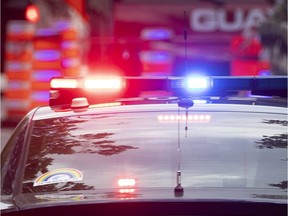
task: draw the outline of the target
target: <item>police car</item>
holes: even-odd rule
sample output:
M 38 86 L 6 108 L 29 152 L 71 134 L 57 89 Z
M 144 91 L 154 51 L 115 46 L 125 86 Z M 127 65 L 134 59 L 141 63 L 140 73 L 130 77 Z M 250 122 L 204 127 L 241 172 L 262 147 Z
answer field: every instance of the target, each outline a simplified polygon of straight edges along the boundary
M 178 77 L 150 78 L 116 77 L 70 78 L 60 77 L 51 79 L 50 106 L 35 108 L 19 123 L 1 154 L 1 214 L 6 215 L 178 215 L 287 215 L 287 77 L 272 77 Z

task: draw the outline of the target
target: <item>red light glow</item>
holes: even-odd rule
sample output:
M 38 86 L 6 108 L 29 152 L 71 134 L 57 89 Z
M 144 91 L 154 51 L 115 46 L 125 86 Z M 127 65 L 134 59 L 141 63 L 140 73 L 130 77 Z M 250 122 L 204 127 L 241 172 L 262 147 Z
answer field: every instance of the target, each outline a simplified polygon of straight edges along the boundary
M 75 79 L 52 79 L 50 83 L 50 87 L 53 88 L 77 88 L 78 86 L 78 81 Z
M 131 178 L 127 179 L 119 179 L 118 181 L 118 185 L 121 187 L 131 187 L 135 186 L 136 182 L 135 179 Z
M 126 189 L 123 188 L 118 191 L 121 193 L 131 193 L 135 192 L 135 189 L 129 188 L 124 188 Z
M 34 5 L 30 5 L 26 8 L 26 12 L 25 15 L 27 20 L 31 22 L 36 22 L 38 21 L 40 17 L 40 13 L 38 7 Z
M 122 85 L 122 81 L 120 78 L 116 77 L 114 78 L 97 78 L 85 79 L 84 82 L 84 88 L 87 89 L 121 89 Z

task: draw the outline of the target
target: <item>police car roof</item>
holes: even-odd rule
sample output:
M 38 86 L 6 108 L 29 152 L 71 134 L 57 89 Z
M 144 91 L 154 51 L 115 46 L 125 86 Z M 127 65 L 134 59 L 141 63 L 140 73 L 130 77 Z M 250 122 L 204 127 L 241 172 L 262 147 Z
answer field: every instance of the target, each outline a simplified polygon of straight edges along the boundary
M 86 115 L 101 113 L 108 113 L 115 112 L 119 113 L 124 112 L 147 112 L 152 110 L 155 111 L 166 111 L 170 110 L 173 111 L 177 110 L 179 106 L 177 105 L 178 98 L 168 99 L 170 98 L 165 99 L 161 98 L 162 99 L 157 100 L 157 98 L 148 99 L 138 98 L 134 98 L 134 100 L 119 102 L 96 104 L 91 104 L 88 109 L 76 111 L 70 108 L 66 109 L 55 110 L 48 106 L 39 107 L 35 109 L 35 114 L 33 117 L 34 120 L 49 118 L 53 118 L 69 116 Z M 283 108 L 287 108 L 287 100 L 282 98 L 264 97 L 230 97 L 222 98 L 218 97 L 209 98 L 195 99 L 195 103 L 190 110 L 193 112 L 193 110 L 214 111 L 237 111 L 256 112 L 279 113 L 283 113 Z

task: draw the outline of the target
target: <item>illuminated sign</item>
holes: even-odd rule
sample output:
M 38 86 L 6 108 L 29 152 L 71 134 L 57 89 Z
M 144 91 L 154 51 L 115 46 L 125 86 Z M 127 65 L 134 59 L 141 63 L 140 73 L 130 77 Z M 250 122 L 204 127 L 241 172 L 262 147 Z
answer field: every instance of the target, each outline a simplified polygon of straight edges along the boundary
M 236 9 L 229 13 L 226 9 L 203 8 L 198 8 L 191 11 L 190 20 L 190 26 L 193 31 L 204 32 L 213 32 L 218 30 L 225 32 L 230 32 L 241 31 L 245 29 L 257 26 L 262 22 L 266 20 L 269 10 L 266 10 L 258 8 L 253 8 L 245 12 L 243 9 Z M 233 19 L 229 19 L 231 13 Z

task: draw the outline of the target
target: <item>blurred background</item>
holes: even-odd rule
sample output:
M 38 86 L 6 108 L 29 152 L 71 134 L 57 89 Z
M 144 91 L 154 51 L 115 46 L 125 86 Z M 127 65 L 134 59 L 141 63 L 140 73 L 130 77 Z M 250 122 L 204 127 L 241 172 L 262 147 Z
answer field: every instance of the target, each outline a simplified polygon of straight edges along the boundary
M 287 75 L 287 0 L 109 0 L 1 0 L 1 141 L 5 143 L 11 131 L 23 116 L 34 107 L 41 105 L 47 105 L 49 100 L 49 82 L 52 76 L 83 76 L 101 73 L 117 73 L 128 76 L 176 76 L 190 74 L 237 76 L 258 75 L 264 76 L 275 75 Z

